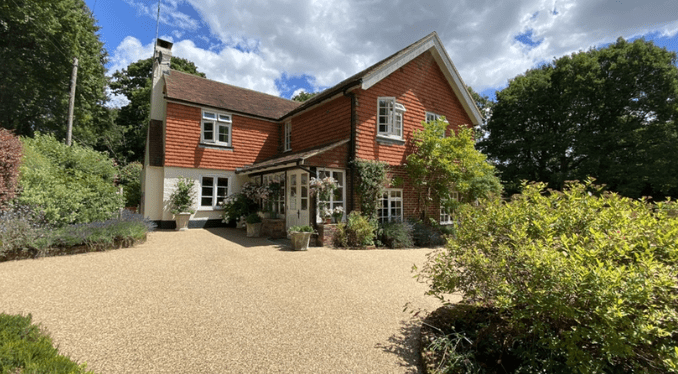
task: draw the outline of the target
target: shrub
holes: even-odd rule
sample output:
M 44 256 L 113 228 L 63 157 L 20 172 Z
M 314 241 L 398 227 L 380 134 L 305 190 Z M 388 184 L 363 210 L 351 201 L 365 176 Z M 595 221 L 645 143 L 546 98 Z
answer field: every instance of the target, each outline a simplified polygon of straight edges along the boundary
M 411 223 L 413 230 L 413 240 L 415 245 L 419 247 L 436 247 L 445 244 L 445 239 L 441 231 L 441 227 L 434 221 L 427 224 L 420 220 L 418 220 Z
M 308 225 L 302 225 L 300 226 L 291 226 L 288 230 L 289 233 L 302 232 L 314 232 L 314 228 Z
M 20 140 L 10 131 L 0 127 L 0 208 L 9 201 L 14 198 L 18 185 L 19 168 L 21 161 L 22 148 Z
M 52 339 L 36 325 L 32 324 L 32 316 L 10 315 L 0 312 L 0 373 L 62 373 L 66 374 L 81 373 L 92 373 L 86 370 L 86 365 L 79 365 L 71 360 L 67 356 L 61 355 L 53 345 Z
M 587 373 L 614 372 L 666 372 L 678 370 L 678 281 L 678 218 L 668 216 L 661 202 L 656 210 L 644 200 L 633 200 L 606 192 L 589 183 L 570 183 L 563 192 L 545 191 L 545 184 L 529 185 L 509 203 L 486 201 L 479 207 L 460 207 L 460 224 L 445 249 L 430 258 L 420 275 L 430 281 L 430 293 L 439 296 L 454 292 L 464 293 L 464 303 L 496 308 L 513 330 L 511 339 L 520 350 L 520 357 L 532 371 L 553 372 L 559 371 Z
M 356 185 L 356 189 L 360 197 L 361 210 L 363 214 L 373 220 L 377 220 L 377 211 L 381 196 L 384 191 L 384 186 L 388 183 L 387 170 L 388 166 L 386 163 L 372 160 L 356 160 L 352 162 L 357 172 L 360 181 Z
M 338 247 L 359 248 L 375 244 L 374 243 L 376 224 L 370 222 L 367 217 L 363 216 L 358 211 L 352 211 L 349 215 L 346 223 L 339 223 L 333 238 L 334 245 Z
M 379 239 L 384 246 L 394 249 L 409 248 L 414 247 L 413 236 L 413 226 L 407 222 L 388 222 L 380 225 L 379 232 Z
M 246 219 L 246 223 L 251 224 L 261 223 L 262 221 L 262 220 L 261 216 L 257 213 L 252 213 L 248 215 Z
M 195 180 L 181 177 L 177 181 L 174 191 L 170 194 L 171 213 L 176 214 L 187 212 L 192 214 L 196 211 L 192 208 L 196 196 L 196 192 L 194 188 Z
M 56 140 L 53 136 L 36 134 L 34 138 L 23 138 L 24 153 L 23 162 L 20 169 L 20 186 L 22 190 L 19 199 L 20 204 L 40 208 L 44 213 L 46 220 L 52 225 L 63 225 L 107 220 L 122 207 L 122 197 L 117 194 L 117 189 L 114 184 L 117 172 L 113 161 L 104 154 L 76 144 L 70 147 Z
M 104 250 L 118 245 L 129 246 L 146 237 L 147 232 L 151 231 L 156 227 L 151 221 L 144 219 L 142 215 L 124 211 L 119 219 L 114 219 L 86 224 L 80 224 L 54 228 L 46 225 L 41 220 L 41 216 L 28 208 L 19 206 L 0 214 L 0 262 L 12 259 L 29 258 L 68 253 L 82 252 L 81 246 L 85 246 L 87 251 Z
M 227 223 L 231 223 L 243 217 L 247 217 L 251 213 L 257 211 L 257 205 L 255 201 L 249 198 L 242 193 L 237 193 L 227 197 L 219 204 L 224 208 L 223 213 L 223 221 Z
M 118 176 L 118 183 L 123 186 L 125 207 L 137 207 L 141 201 L 141 182 L 142 164 L 139 162 L 133 162 L 120 168 Z

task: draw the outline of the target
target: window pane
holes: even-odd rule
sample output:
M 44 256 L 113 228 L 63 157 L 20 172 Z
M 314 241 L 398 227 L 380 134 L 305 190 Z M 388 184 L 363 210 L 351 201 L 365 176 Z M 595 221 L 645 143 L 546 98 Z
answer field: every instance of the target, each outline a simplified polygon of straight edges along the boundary
M 212 198 L 210 197 L 203 197 L 201 200 L 201 206 L 209 206 L 209 207 L 213 206 L 212 202 Z
M 208 119 L 216 119 L 216 114 L 211 112 L 203 112 L 203 118 Z
M 225 115 L 219 114 L 219 121 L 224 122 L 231 122 L 231 118 L 230 115 Z
M 228 143 L 229 140 L 228 135 L 228 130 L 229 130 L 227 126 L 219 126 L 218 129 L 218 141 L 221 142 Z
M 212 141 L 214 138 L 213 132 L 214 124 L 211 122 L 203 122 L 203 139 Z

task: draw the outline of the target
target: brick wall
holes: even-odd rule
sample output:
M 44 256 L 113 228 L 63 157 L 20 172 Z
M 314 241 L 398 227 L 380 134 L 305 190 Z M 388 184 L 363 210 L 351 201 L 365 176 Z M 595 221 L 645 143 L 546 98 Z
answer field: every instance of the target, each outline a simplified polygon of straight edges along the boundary
M 430 52 L 426 52 L 407 64 L 367 90 L 356 90 L 358 101 L 357 113 L 358 117 L 357 126 L 357 157 L 364 159 L 374 159 L 387 162 L 391 165 L 398 165 L 404 163 L 408 150 L 408 145 L 386 145 L 377 143 L 376 138 L 377 105 L 378 97 L 395 97 L 396 101 L 404 105 L 406 109 L 403 117 L 404 125 L 403 133 L 405 141 L 410 139 L 415 128 L 422 128 L 421 123 L 425 118 L 426 111 L 445 116 L 450 124 L 448 130 L 472 123 L 439 67 Z
M 217 149 L 200 146 L 201 116 L 201 108 L 182 105 L 175 103 L 167 103 L 165 166 L 212 169 L 229 170 L 269 158 L 275 155 L 278 141 L 278 127 L 277 123 L 240 116 L 232 114 L 232 149 Z
M 331 150 L 310 158 L 306 160 L 305 164 L 308 166 L 314 166 L 331 168 L 342 169 L 346 168 L 349 146 L 348 144 L 344 144 Z
M 342 96 L 325 103 L 320 106 L 295 116 L 291 119 L 292 127 L 291 140 L 292 152 L 299 151 L 348 138 L 350 137 L 351 119 L 351 101 L 349 97 Z

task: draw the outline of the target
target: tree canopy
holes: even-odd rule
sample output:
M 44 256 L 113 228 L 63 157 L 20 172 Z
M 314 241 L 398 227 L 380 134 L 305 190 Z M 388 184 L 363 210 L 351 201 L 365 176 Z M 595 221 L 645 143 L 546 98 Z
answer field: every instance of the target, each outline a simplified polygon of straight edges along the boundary
M 103 105 L 106 99 L 105 90 L 106 85 L 105 68 L 107 54 L 97 33 L 99 28 L 83 0 L 0 0 L 0 60 L 3 66 L 3 72 L 0 76 L 0 126 L 14 130 L 17 135 L 31 136 L 37 131 L 53 133 L 60 138 L 65 138 L 67 120 L 70 80 L 74 56 L 79 59 L 75 104 L 73 138 L 82 143 L 95 143 L 106 126 L 109 115 Z
M 296 95 L 292 97 L 292 100 L 302 102 L 306 101 L 316 95 L 318 93 L 310 93 L 303 91 L 301 91 Z
M 438 201 L 450 211 L 458 204 L 451 198 L 454 191 L 458 192 L 461 202 L 469 202 L 493 194 L 500 194 L 502 188 L 493 166 L 487 163 L 485 155 L 475 149 L 475 142 L 472 129 L 464 127 L 456 131 L 452 130 L 449 136 L 442 136 L 448 124 L 443 118 L 429 122 L 422 122 L 424 130 L 415 130 L 412 140 L 413 152 L 407 156 L 406 170 L 419 195 L 420 209 L 423 217 L 434 202 Z
M 147 128 L 149 120 L 152 77 L 152 59 L 148 58 L 133 63 L 121 71 L 117 71 L 112 75 L 113 79 L 110 86 L 113 93 L 125 96 L 130 103 L 121 108 L 114 122 L 122 134 L 121 142 L 111 150 L 115 158 L 124 162 L 143 161 Z M 182 58 L 172 57 L 170 64 L 171 69 L 199 76 L 205 78 L 205 74 L 198 71 L 194 63 Z
M 497 100 L 487 125 L 489 136 L 480 142 L 479 146 L 496 164 L 509 191 L 516 191 L 522 180 L 547 182 L 551 188 L 562 189 L 566 180 L 583 180 L 590 175 L 613 190 L 629 197 L 651 196 L 655 198 L 678 195 L 678 149 L 675 145 L 678 137 L 678 71 L 675 54 L 641 39 L 629 42 L 621 38 L 606 48 L 577 53 L 554 60 L 513 79 L 505 89 L 497 93 Z

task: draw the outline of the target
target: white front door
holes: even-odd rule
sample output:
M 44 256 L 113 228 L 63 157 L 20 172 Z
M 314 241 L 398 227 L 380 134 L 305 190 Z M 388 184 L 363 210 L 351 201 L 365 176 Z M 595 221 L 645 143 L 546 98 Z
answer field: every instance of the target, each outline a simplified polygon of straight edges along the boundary
M 298 225 L 309 225 L 309 206 L 310 202 L 309 195 L 309 174 L 302 170 L 287 171 L 287 203 L 286 228 Z

